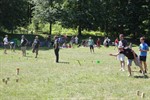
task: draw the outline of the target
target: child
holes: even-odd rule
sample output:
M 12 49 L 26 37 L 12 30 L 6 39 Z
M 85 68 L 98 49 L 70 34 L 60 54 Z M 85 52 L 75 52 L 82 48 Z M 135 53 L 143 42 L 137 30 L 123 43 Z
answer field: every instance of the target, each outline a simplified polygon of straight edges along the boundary
M 35 58 L 37 58 L 39 48 L 40 44 L 40 42 L 38 38 L 38 36 L 36 36 L 32 45 L 33 49 L 32 53 L 33 52 L 34 53 L 35 51 L 36 54 Z
M 141 72 L 142 70 L 143 75 L 145 75 L 144 71 L 140 63 L 137 55 L 133 50 L 129 48 L 123 49 L 123 48 L 119 46 L 118 49 L 119 49 L 119 53 L 115 54 L 110 54 L 110 56 L 116 56 L 120 54 L 121 53 L 122 53 L 128 58 L 127 62 L 129 74 L 129 76 L 132 76 L 131 69 L 132 61 L 134 61 L 135 65 L 140 67 Z
M 147 65 L 146 61 L 147 55 L 147 51 L 149 51 L 149 47 L 148 46 L 146 42 L 145 44 L 145 37 L 141 37 L 140 40 L 141 43 L 139 47 L 140 54 L 139 54 L 141 66 L 142 65 L 144 64 L 143 70 L 144 68 L 145 73 L 147 73 Z M 141 70 L 140 71 L 141 73 Z
M 91 54 L 93 50 L 94 53 L 94 48 L 93 44 L 94 46 L 94 42 L 92 38 L 90 37 L 89 36 L 88 45 L 90 46 L 90 50 Z

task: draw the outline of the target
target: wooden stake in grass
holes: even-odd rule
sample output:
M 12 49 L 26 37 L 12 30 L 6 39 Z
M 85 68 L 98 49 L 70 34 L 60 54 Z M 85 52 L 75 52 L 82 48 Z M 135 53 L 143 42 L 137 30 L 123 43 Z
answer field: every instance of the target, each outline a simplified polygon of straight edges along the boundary
M 81 66 L 81 64 L 79 60 L 77 60 L 80 66 Z
M 140 96 L 140 91 L 138 91 L 136 92 L 137 96 Z
M 19 82 L 19 79 L 16 79 L 16 82 Z
M 5 83 L 6 84 L 9 82 L 6 80 Z
M 9 79 L 11 78 L 7 77 L 7 81 L 11 80 Z
M 3 82 L 5 82 L 5 79 L 2 79 Z
M 19 75 L 19 70 L 21 69 L 17 68 L 17 75 Z
M 145 97 L 145 93 L 142 93 L 141 96 L 141 98 L 144 98 Z

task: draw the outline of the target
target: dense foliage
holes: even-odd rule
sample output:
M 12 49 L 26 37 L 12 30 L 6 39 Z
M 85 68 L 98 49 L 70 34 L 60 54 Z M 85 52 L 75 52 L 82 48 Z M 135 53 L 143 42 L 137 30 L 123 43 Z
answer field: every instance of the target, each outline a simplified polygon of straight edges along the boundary
M 83 30 L 91 31 L 102 31 L 107 33 L 106 36 L 110 33 L 120 33 L 129 34 L 127 35 L 133 34 L 133 36 L 148 35 L 148 33 L 150 33 L 150 0 L 96 0 L 28 0 L 1 0 L 0 3 L 0 29 L 14 30 L 18 27 L 23 27 L 29 24 L 31 17 L 32 19 L 32 23 L 34 23 L 36 27 L 35 30 L 38 30 L 38 25 L 39 23 L 46 24 L 48 23 L 50 27 L 49 28 L 49 32 L 51 35 L 52 31 L 52 25 L 56 23 L 54 22 L 58 22 L 65 28 L 79 29 L 78 30 L 79 36 Z M 32 11 L 32 16 L 31 14 Z

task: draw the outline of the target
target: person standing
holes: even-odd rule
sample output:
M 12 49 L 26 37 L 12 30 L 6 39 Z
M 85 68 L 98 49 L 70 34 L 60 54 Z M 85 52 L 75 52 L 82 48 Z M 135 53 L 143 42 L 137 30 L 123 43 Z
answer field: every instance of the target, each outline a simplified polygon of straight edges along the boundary
M 114 45 L 115 43 L 115 47 L 114 50 L 117 46 L 118 47 L 119 42 L 118 37 L 115 39 Z
M 75 43 L 77 46 L 78 42 L 78 36 L 76 36 L 75 39 Z
M 139 47 L 140 54 L 139 54 L 141 66 L 142 65 L 144 64 L 144 67 L 142 66 L 146 74 L 147 72 L 147 65 L 146 61 L 147 57 L 147 52 L 149 51 L 149 47 L 147 43 L 145 43 L 145 37 L 141 37 L 140 40 L 141 43 Z M 141 73 L 141 70 L 140 71 Z
M 56 63 L 60 62 L 59 61 L 59 45 L 58 36 L 55 36 L 54 45 L 54 51 L 56 58 Z
M 8 35 L 5 35 L 5 38 L 3 39 L 4 45 L 4 54 L 7 54 L 7 48 L 9 44 L 8 37 Z
M 90 52 L 92 53 L 93 52 L 94 54 L 94 42 L 92 38 L 90 37 L 89 36 L 88 44 L 90 48 Z
M 35 59 L 36 57 L 37 59 L 39 49 L 40 43 L 39 38 L 38 40 L 38 36 L 36 36 L 32 45 L 33 49 L 32 52 L 35 53 L 36 53 Z
M 22 35 L 21 40 L 21 46 L 22 56 L 26 56 L 26 47 L 28 43 L 28 40 L 24 37 L 26 36 Z
M 125 71 L 125 55 L 122 53 L 121 53 L 117 56 L 120 61 L 121 67 L 121 69 L 119 70 L 124 71 Z M 124 38 L 124 35 L 122 34 L 119 35 L 120 40 L 118 46 L 118 47 L 122 47 L 122 49 L 126 48 L 127 46 L 127 42 Z
M 47 38 L 47 45 L 49 49 L 51 46 L 51 37 L 50 34 Z
M 98 38 L 96 42 L 98 48 L 100 48 L 101 43 L 100 42 L 100 38 Z

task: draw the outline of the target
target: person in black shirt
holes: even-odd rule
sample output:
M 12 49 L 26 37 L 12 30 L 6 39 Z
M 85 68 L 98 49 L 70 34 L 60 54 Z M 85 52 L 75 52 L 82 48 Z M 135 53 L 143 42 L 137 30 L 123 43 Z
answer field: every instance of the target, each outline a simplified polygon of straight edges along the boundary
M 39 38 L 38 40 L 38 36 L 36 36 L 32 45 L 33 49 L 32 52 L 35 53 L 36 53 L 35 59 L 36 57 L 37 59 L 39 49 L 40 43 Z
M 26 47 L 28 43 L 28 41 L 23 34 L 22 36 L 21 39 L 22 37 L 21 42 L 21 46 L 20 44 L 22 52 L 22 56 L 26 56 Z
M 54 45 L 54 51 L 56 58 L 56 63 L 60 62 L 59 61 L 59 43 L 57 35 L 55 38 Z
M 140 67 L 140 69 L 144 75 L 145 75 L 145 74 L 139 60 L 137 55 L 132 49 L 128 48 L 126 48 L 118 47 L 119 51 L 119 53 L 115 54 L 110 54 L 110 56 L 116 56 L 122 53 L 128 58 L 127 62 L 129 74 L 129 76 L 132 76 L 131 71 L 132 60 L 133 62 L 134 60 L 135 65 Z

